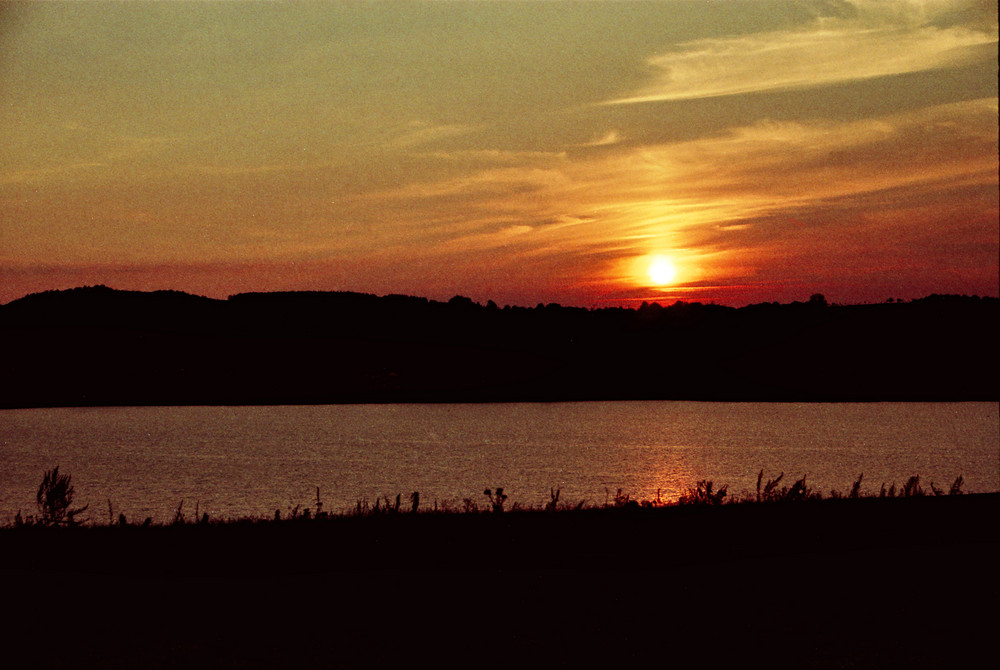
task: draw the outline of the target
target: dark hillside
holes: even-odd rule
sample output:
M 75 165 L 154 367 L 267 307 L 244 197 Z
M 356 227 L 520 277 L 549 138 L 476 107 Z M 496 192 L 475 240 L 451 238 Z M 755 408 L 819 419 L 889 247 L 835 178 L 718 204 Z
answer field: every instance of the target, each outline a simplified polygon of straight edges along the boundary
M 908 303 L 832 307 L 818 297 L 807 303 L 757 305 L 738 309 L 698 303 L 591 310 L 550 305 L 533 308 L 482 306 L 459 296 L 446 303 L 411 297 L 321 292 L 240 294 L 221 302 L 177 292 L 140 293 L 96 287 L 35 294 L 0 307 L 0 341 L 5 349 L 0 407 L 137 404 L 210 404 L 627 399 L 758 400 L 996 400 L 1000 362 L 994 343 L 1000 335 L 1000 299 L 936 295 Z

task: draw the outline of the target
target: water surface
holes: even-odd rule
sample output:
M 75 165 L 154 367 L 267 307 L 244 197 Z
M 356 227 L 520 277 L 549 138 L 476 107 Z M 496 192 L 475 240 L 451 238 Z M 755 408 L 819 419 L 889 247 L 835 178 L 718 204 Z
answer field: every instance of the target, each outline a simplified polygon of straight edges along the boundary
M 761 467 L 770 475 L 807 476 L 807 483 L 827 493 L 832 488 L 846 492 L 861 472 L 865 490 L 878 491 L 882 482 L 901 484 L 914 473 L 944 489 L 961 473 L 967 492 L 1000 491 L 1000 412 L 997 403 L 934 403 L 806 404 L 653 402 L 205 407 L 69 408 L 0 411 L 0 523 L 10 522 L 17 510 L 35 513 L 34 495 L 44 470 L 56 465 L 72 475 L 79 503 L 90 503 L 89 518 L 103 523 L 108 517 L 108 504 L 131 517 L 169 521 L 180 504 L 190 519 L 196 508 L 217 517 L 285 514 L 296 506 L 314 508 L 317 485 L 327 510 L 345 511 L 358 502 L 420 491 L 422 504 L 461 507 L 464 497 L 484 504 L 483 488 L 503 486 L 513 502 L 528 506 L 546 503 L 551 488 L 561 488 L 561 501 L 600 503 L 620 489 L 636 498 L 675 498 L 701 478 L 729 484 L 731 492 L 752 491 Z

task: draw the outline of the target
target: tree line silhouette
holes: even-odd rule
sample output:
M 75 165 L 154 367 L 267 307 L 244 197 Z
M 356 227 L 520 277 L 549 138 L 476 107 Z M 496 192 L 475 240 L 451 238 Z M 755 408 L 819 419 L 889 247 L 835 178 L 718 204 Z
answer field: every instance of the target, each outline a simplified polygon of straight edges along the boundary
M 540 304 L 534 308 L 482 305 L 459 295 L 446 302 L 401 295 L 378 296 L 347 292 L 287 292 L 238 294 L 221 301 L 175 291 L 133 292 L 98 286 L 33 294 L 0 307 L 0 341 L 6 356 L 0 365 L 1 407 L 174 404 L 251 404 L 357 402 L 530 401 L 617 399 L 734 400 L 779 401 L 996 400 L 1000 361 L 994 344 L 1000 334 L 1000 299 L 934 295 L 914 301 L 863 305 L 830 305 L 822 295 L 789 304 L 766 303 L 737 308 L 695 302 L 592 309 Z

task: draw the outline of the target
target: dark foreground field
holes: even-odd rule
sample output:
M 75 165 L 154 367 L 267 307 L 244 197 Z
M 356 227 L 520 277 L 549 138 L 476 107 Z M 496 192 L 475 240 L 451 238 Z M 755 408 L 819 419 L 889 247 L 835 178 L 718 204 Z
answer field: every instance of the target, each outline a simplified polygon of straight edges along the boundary
M 0 577 L 3 581 L 2 667 L 227 668 L 390 667 L 546 668 L 721 667 L 997 667 L 998 589 L 1000 494 L 904 499 L 829 500 L 797 503 L 485 514 L 426 514 L 269 523 L 140 528 L 0 529 Z

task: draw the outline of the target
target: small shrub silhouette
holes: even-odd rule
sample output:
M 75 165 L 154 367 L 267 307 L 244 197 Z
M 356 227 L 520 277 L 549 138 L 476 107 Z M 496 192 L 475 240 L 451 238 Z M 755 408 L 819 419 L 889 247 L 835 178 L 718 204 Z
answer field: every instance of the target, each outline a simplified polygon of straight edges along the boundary
M 696 483 L 696 487 L 688 490 L 686 494 L 681 496 L 678 500 L 678 505 L 721 505 L 728 491 L 728 485 L 724 485 L 716 491 L 713 491 L 714 486 L 712 480 L 701 480 Z
M 86 521 L 79 521 L 75 518 L 87 509 L 87 505 L 77 509 L 72 509 L 72 505 L 75 491 L 71 481 L 71 475 L 59 473 L 59 467 L 57 466 L 51 470 L 45 472 L 43 478 L 36 495 L 36 502 L 41 515 L 39 520 L 42 525 L 50 526 L 61 525 L 75 526 Z
M 758 476 L 757 493 L 758 502 L 765 501 L 772 501 L 778 498 L 775 491 L 779 482 L 783 479 L 784 473 L 780 473 L 776 478 L 767 482 L 762 491 L 761 488 L 761 481 L 763 477 L 763 470 L 761 470 Z
M 860 497 L 860 491 L 861 483 L 863 476 L 862 472 L 852 486 L 851 490 L 848 497 L 852 499 L 856 499 Z
M 764 471 L 762 470 L 758 473 L 756 498 L 756 502 L 788 502 L 817 499 L 821 498 L 822 494 L 813 491 L 806 483 L 806 475 L 795 481 L 791 487 L 786 486 L 779 489 L 778 485 L 784 476 L 783 472 L 762 486 Z M 832 492 L 831 497 L 836 498 L 840 497 L 840 493 Z M 855 483 L 856 487 L 860 488 L 860 477 Z
M 610 491 L 605 487 L 605 507 L 622 508 L 635 508 L 640 506 L 639 501 L 632 499 L 631 494 L 625 492 L 620 488 L 617 489 L 615 494 L 611 496 Z
M 662 495 L 662 489 L 657 488 L 656 497 L 650 500 L 644 500 L 639 503 L 641 507 L 648 508 L 652 508 L 665 506 L 667 503 L 663 500 Z
M 504 509 L 503 507 L 508 497 L 504 492 L 503 487 L 497 487 L 495 493 L 488 488 L 484 490 L 484 495 L 488 497 L 494 513 L 503 513 Z
M 782 501 L 796 501 L 807 500 L 815 497 L 811 489 L 805 484 L 806 474 L 803 477 L 793 483 L 792 487 L 782 490 Z
M 925 495 L 919 481 L 919 475 L 914 476 L 910 477 L 904 485 L 901 493 L 902 497 L 916 497 Z
M 545 510 L 552 512 L 557 511 L 558 507 L 558 503 L 560 495 L 561 489 L 554 489 L 550 487 L 550 501 L 545 504 Z

